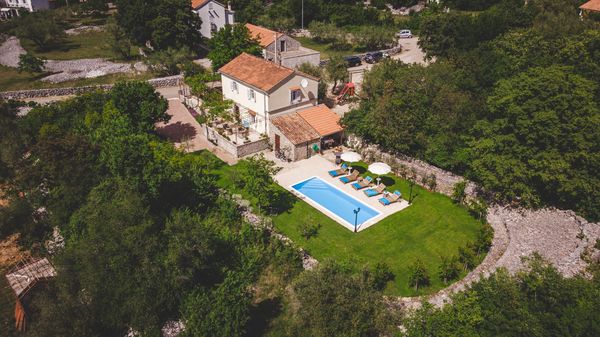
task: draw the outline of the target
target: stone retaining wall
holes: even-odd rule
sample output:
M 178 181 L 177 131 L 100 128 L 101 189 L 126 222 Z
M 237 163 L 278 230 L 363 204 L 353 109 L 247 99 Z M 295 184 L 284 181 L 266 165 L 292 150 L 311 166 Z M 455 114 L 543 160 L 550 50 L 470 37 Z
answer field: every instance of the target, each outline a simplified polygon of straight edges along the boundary
M 216 145 L 232 155 L 236 158 L 240 158 L 250 154 L 256 153 L 260 151 L 268 149 L 269 147 L 268 139 L 263 139 L 245 144 L 237 145 L 232 142 L 224 137 L 211 127 L 207 128 L 205 124 L 202 128 L 202 135 L 210 141 L 216 142 L 215 146 Z
M 362 155 L 364 160 L 368 162 L 381 161 L 386 163 L 393 168 L 403 165 L 410 169 L 415 169 L 418 177 L 416 182 L 421 184 L 421 178 L 432 174 L 436 176 L 436 182 L 437 184 L 436 191 L 444 194 L 450 196 L 456 183 L 463 181 L 467 181 L 467 186 L 465 190 L 467 196 L 472 197 L 477 195 L 477 185 L 469 181 L 463 177 L 444 170 L 420 160 L 403 155 L 394 155 L 383 151 L 377 145 L 365 143 L 360 137 L 353 135 L 349 135 L 346 140 L 347 145 Z
M 13 91 L 0 92 L 0 99 L 9 100 L 9 99 L 18 100 L 23 100 L 42 97 L 62 96 L 75 95 L 90 92 L 97 90 L 110 90 L 113 86 L 113 84 L 107 84 L 103 85 L 96 85 L 77 87 L 58 88 L 40 89 Z M 178 85 L 183 78 L 182 74 L 173 76 L 151 79 L 146 82 L 150 83 L 155 88 L 170 87 Z

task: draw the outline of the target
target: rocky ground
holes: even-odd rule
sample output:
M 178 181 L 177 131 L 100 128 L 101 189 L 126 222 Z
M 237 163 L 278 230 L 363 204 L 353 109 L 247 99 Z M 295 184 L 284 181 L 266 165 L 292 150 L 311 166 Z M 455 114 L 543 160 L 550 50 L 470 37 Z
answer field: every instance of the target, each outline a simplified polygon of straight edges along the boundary
M 102 58 L 95 58 L 93 59 L 65 60 L 48 60 L 45 65 L 46 71 L 54 73 L 41 79 L 41 80 L 53 83 L 57 83 L 85 78 L 92 78 L 117 73 L 127 73 L 135 71 L 130 64 L 113 62 Z M 0 45 L 0 64 L 6 66 L 15 68 L 18 67 L 19 56 L 26 53 L 25 49 L 21 46 L 19 39 L 13 36 L 8 38 L 5 42 Z M 145 70 L 144 66 L 139 66 L 134 69 Z

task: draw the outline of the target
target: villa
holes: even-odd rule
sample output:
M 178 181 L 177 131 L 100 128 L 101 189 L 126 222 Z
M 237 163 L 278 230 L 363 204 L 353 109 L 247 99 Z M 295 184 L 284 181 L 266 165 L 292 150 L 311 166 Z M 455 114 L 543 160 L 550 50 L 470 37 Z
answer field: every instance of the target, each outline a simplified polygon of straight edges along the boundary
M 201 35 L 207 38 L 211 38 L 212 34 L 223 28 L 226 25 L 230 25 L 234 24 L 234 11 L 232 11 L 230 5 L 225 6 L 219 2 L 212 0 L 192 0 L 191 6 L 193 12 L 199 16 L 202 22 L 200 30 Z
M 297 67 L 303 63 L 307 63 L 318 66 L 320 62 L 320 52 L 301 46 L 300 42 L 285 34 L 262 27 L 247 23 L 245 26 L 249 30 L 251 35 L 254 39 L 258 40 L 260 45 L 263 49 L 263 57 L 268 60 L 289 68 L 293 68 Z

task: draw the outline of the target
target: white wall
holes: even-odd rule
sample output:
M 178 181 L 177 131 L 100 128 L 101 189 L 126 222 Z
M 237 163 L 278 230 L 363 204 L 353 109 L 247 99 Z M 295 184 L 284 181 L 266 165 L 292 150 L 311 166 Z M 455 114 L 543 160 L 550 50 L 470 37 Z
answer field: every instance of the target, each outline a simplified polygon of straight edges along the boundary
M 200 32 L 204 37 L 211 38 L 212 36 L 211 27 L 211 23 L 215 24 L 218 30 L 222 29 L 226 24 L 234 24 L 234 17 L 233 12 L 230 11 L 225 7 L 213 1 L 203 6 L 198 10 L 193 11 L 201 18 L 202 22 Z
M 46 10 L 50 8 L 49 1 L 50 0 L 6 0 L 6 3 L 8 7 L 20 8 L 28 9 L 27 10 L 31 11 Z
M 253 89 L 240 82 L 221 74 L 222 90 L 224 99 L 229 99 L 244 108 L 249 109 L 257 113 L 256 120 L 258 121 L 253 127 L 257 132 L 262 133 L 266 132 L 268 127 L 265 122 L 266 116 L 266 111 L 268 111 L 268 98 L 264 93 L 254 89 L 255 99 L 253 100 L 248 99 L 248 89 Z M 232 91 L 231 86 L 231 82 L 236 82 L 238 90 L 237 91 Z
M 314 100 L 318 99 L 318 82 L 310 78 L 298 75 L 295 75 L 293 78 L 279 86 L 276 90 L 270 93 L 268 111 L 275 111 L 292 105 L 290 98 L 290 87 L 300 87 L 302 92 L 302 102 Z M 306 78 L 308 82 L 307 88 L 302 88 L 300 84 L 302 80 Z

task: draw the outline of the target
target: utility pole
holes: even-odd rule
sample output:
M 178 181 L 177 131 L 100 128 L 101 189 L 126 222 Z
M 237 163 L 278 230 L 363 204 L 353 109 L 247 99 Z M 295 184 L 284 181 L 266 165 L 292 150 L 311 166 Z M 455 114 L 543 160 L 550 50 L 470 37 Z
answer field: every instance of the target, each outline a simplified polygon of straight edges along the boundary
M 304 0 L 301 0 L 301 27 L 303 31 L 304 29 Z

